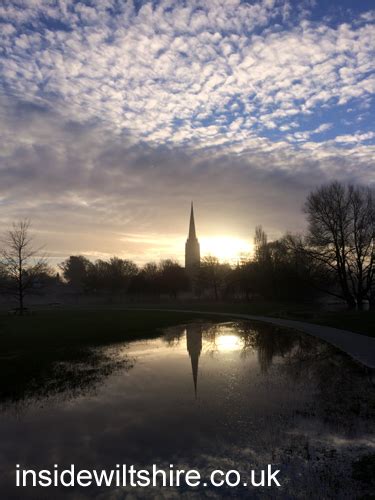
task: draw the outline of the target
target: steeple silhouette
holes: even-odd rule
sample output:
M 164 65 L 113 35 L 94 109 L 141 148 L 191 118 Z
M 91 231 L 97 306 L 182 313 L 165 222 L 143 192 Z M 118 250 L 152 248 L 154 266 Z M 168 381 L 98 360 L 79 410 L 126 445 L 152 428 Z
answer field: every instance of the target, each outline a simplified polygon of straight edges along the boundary
M 191 240 L 197 239 L 196 237 L 195 222 L 194 217 L 194 213 L 193 202 L 191 202 L 191 210 L 190 217 L 189 232 L 188 239 L 193 239 Z
M 190 275 L 194 273 L 199 266 L 200 262 L 200 248 L 196 233 L 194 214 L 193 202 L 191 202 L 191 208 L 190 217 L 188 238 L 186 242 L 185 249 L 185 269 Z
M 186 332 L 187 350 L 189 354 L 191 361 L 192 370 L 194 387 L 195 398 L 197 398 L 198 381 L 198 377 L 199 359 L 201 353 L 202 347 L 202 331 L 200 325 L 187 325 Z

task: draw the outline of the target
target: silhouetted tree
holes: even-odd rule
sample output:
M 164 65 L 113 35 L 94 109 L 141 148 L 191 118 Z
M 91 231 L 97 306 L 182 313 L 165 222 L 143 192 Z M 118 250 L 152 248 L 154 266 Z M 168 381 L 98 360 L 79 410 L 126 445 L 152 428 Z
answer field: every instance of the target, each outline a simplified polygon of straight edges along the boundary
M 302 251 L 298 243 L 301 238 L 297 235 L 288 234 L 281 238 L 268 244 L 269 263 L 270 269 L 269 273 L 270 277 L 270 285 L 272 289 L 272 297 L 279 299 L 285 299 L 298 301 L 313 297 L 316 293 L 316 287 L 319 283 L 319 276 L 316 264 L 312 260 L 306 253 Z
M 254 242 L 254 260 L 261 264 L 266 264 L 269 258 L 269 248 L 267 242 L 267 236 L 261 225 L 257 225 L 255 229 Z
M 278 240 L 269 242 L 266 234 L 261 226 L 256 226 L 254 241 L 254 257 L 243 262 L 234 270 L 235 278 L 246 298 L 260 296 L 267 299 L 288 300 L 300 301 L 312 297 L 315 293 L 311 283 L 313 266 L 311 259 L 303 252 L 298 244 L 299 237 L 288 234 Z
M 157 263 L 153 262 L 150 262 L 145 264 L 141 271 L 144 275 L 146 280 L 147 281 L 151 284 L 152 283 L 156 283 L 158 279 L 159 275 L 159 268 Z
M 247 291 L 247 295 L 251 289 L 252 295 L 260 295 L 266 298 L 271 298 L 274 291 L 272 285 L 272 267 L 270 257 L 270 245 L 266 234 L 261 225 L 255 227 L 254 242 L 254 254 L 252 259 L 247 261 L 241 266 L 242 276 L 242 285 Z
M 213 291 L 214 299 L 218 300 L 225 287 L 227 279 L 231 270 L 230 266 L 227 264 L 223 264 L 219 262 L 218 258 L 211 256 L 207 256 L 202 258 L 200 265 L 198 276 L 198 286 L 201 291 L 208 290 Z
M 282 239 L 288 259 L 293 266 L 294 273 L 286 277 L 291 284 L 296 284 L 295 288 L 298 297 L 303 298 L 319 295 L 323 292 L 337 296 L 334 291 L 336 283 L 335 276 L 329 270 L 325 264 L 319 260 L 314 259 L 310 254 L 306 239 L 301 235 L 295 235 L 287 233 Z M 293 281 L 293 275 L 295 278 Z
M 375 204 L 374 193 L 368 188 L 359 186 L 345 185 L 338 182 L 333 182 L 311 192 L 307 199 L 305 206 L 309 225 L 307 242 L 309 246 L 308 251 L 312 258 L 324 264 L 329 272 L 335 276 L 341 291 L 340 295 L 350 308 L 356 305 L 361 308 L 366 297 L 373 303 L 375 266 Z
M 251 259 L 242 259 L 233 270 L 232 275 L 232 281 L 235 290 L 237 289 L 240 294 L 245 297 L 249 302 L 254 293 L 253 273 L 253 269 L 254 265 Z
M 93 291 L 105 291 L 114 294 L 127 292 L 133 279 L 138 274 L 138 267 L 132 261 L 116 257 L 112 257 L 108 262 L 100 259 L 94 263 L 90 263 L 87 269 L 87 276 L 85 282 L 87 289 Z
M 114 257 L 109 260 L 106 266 L 106 275 L 107 287 L 112 293 L 127 292 L 132 278 L 138 273 L 138 268 L 136 264 L 130 260 Z
M 178 293 L 182 291 L 187 291 L 189 288 L 189 281 L 184 268 L 179 264 L 175 261 L 168 259 L 161 261 L 160 266 L 159 265 L 160 273 L 159 282 L 161 290 L 165 293 L 167 293 L 175 298 L 177 298 Z
M 40 249 L 35 249 L 32 244 L 32 239 L 29 233 L 30 223 L 26 220 L 14 224 L 12 229 L 6 235 L 3 241 L 3 247 L 1 253 L 2 268 L 5 276 L 5 287 L 8 292 L 16 297 L 18 301 L 20 316 L 24 313 L 25 308 L 24 303 L 26 295 L 39 284 L 41 285 L 45 276 L 50 274 L 50 272 L 45 259 L 38 256 Z
M 61 269 L 64 280 L 69 284 L 80 289 L 81 289 L 85 286 L 87 279 L 88 272 L 91 262 L 85 257 L 81 255 L 76 256 L 71 256 L 60 264 L 59 263 L 59 268 Z
M 158 265 L 154 262 L 150 262 L 145 264 L 137 276 L 138 291 L 143 293 L 147 295 L 156 295 L 160 293 L 160 286 L 159 282 L 160 274 Z

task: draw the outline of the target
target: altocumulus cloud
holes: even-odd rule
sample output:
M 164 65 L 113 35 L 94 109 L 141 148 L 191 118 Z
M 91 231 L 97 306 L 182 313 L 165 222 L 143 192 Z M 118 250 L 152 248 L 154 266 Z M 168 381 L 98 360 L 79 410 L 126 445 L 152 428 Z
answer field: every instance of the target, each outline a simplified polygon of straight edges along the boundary
M 371 121 L 375 80 L 373 70 L 375 29 L 373 10 L 355 5 L 347 10 L 318 4 L 272 0 L 253 2 L 235 0 L 138 2 L 111 0 L 84 1 L 56 0 L 4 0 L 0 7 L 1 116 L 0 175 L 1 226 L 18 217 L 30 216 L 53 257 L 59 258 L 74 252 L 104 256 L 115 252 L 138 260 L 174 254 L 185 234 L 187 201 L 194 195 L 201 211 L 200 230 L 206 233 L 228 233 L 247 238 L 257 223 L 262 223 L 275 236 L 285 229 L 298 230 L 303 225 L 300 209 L 304 196 L 312 186 L 332 178 L 368 183 L 374 183 L 374 134 Z

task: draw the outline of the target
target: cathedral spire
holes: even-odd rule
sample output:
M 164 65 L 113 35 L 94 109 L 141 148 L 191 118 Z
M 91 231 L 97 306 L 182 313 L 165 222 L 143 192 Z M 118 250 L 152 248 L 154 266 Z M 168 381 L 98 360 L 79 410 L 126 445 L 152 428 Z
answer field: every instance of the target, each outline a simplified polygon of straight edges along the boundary
M 185 268 L 188 274 L 191 276 L 196 273 L 197 267 L 199 267 L 200 261 L 200 248 L 196 233 L 193 202 L 191 202 L 191 206 L 189 227 L 189 231 L 187 240 L 185 246 Z
M 189 239 L 195 240 L 196 238 L 195 222 L 194 217 L 194 213 L 193 202 L 191 202 L 190 225 L 189 223 Z

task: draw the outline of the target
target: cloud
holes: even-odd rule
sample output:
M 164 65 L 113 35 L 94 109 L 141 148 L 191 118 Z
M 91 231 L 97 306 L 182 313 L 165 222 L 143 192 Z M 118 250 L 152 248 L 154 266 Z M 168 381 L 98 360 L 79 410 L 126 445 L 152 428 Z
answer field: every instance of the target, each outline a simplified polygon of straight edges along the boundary
M 374 134 L 368 131 L 375 80 L 372 74 L 374 29 L 372 14 L 363 13 L 340 24 L 323 20 L 309 20 L 310 8 L 304 7 L 295 12 L 286 1 L 274 0 L 251 2 L 213 0 L 209 2 L 165 0 L 159 2 L 73 1 L 5 1 L 0 7 L 1 30 L 4 37 L 1 43 L 0 188 L 3 227 L 10 219 L 28 214 L 44 229 L 51 248 L 63 247 L 61 254 L 79 251 L 107 253 L 124 251 L 124 235 L 149 233 L 176 239 L 185 234 L 185 209 L 192 195 L 207 215 L 201 229 L 207 232 L 218 226 L 251 237 L 252 226 L 261 222 L 275 235 L 284 229 L 301 229 L 300 205 L 311 186 L 332 178 L 373 183 Z M 128 251 L 139 257 L 141 241 L 135 252 L 129 241 Z M 342 118 L 352 108 L 350 121 Z M 59 231 L 71 234 L 62 240 Z M 59 216 L 63 222 L 55 227 Z
M 349 148 L 346 158 L 333 144 L 329 147 L 316 143 L 317 150 L 310 148 L 292 152 L 288 143 L 277 143 L 255 137 L 246 141 L 246 153 L 242 144 L 229 150 L 188 147 L 173 148 L 134 143 L 121 136 L 111 135 L 99 124 L 93 125 L 62 121 L 56 112 L 23 102 L 9 106 L 0 127 L 8 132 L 6 147 L 2 149 L 0 175 L 2 180 L 0 191 L 2 210 L 0 221 L 4 228 L 10 219 L 31 217 L 41 242 L 45 242 L 55 258 L 80 251 L 90 255 L 102 256 L 117 253 L 142 262 L 154 256 L 176 256 L 176 242 L 183 242 L 187 228 L 187 216 L 191 196 L 196 200 L 198 229 L 201 235 L 230 234 L 251 239 L 254 226 L 262 222 L 272 235 L 277 236 L 285 229 L 300 230 L 303 226 L 301 208 L 304 198 L 311 186 L 333 177 L 367 182 L 371 176 L 371 156 L 366 146 Z M 146 244 L 140 239 L 135 243 L 131 235 L 158 235 L 159 243 L 153 238 Z M 183 243 L 177 257 L 182 258 Z M 168 238 L 170 242 L 169 253 L 166 244 Z
M 375 133 L 373 132 L 368 132 L 366 133 L 358 133 L 351 135 L 344 135 L 336 136 L 334 140 L 339 143 L 357 143 L 365 141 L 369 141 L 375 138 Z
M 196 1 L 184 6 L 178 2 L 163 1 L 156 5 L 146 2 L 137 10 L 131 2 L 114 12 L 115 2 L 93 2 L 93 8 L 79 2 L 63 2 L 47 10 L 51 20 L 63 22 L 67 29 L 52 29 L 41 10 L 51 3 L 39 1 L 12 7 L 2 7 L 6 25 L 17 28 L 6 37 L 2 69 L 6 85 L 19 95 L 45 99 L 54 98 L 54 106 L 82 121 L 99 117 L 110 126 L 158 143 L 168 141 L 173 144 L 191 140 L 201 143 L 213 135 L 213 129 L 201 125 L 208 119 L 228 119 L 216 133 L 231 141 L 229 125 L 239 112 L 235 108 L 244 108 L 257 120 L 246 119 L 242 129 L 273 129 L 281 125 L 284 119 L 299 113 L 306 114 L 325 104 L 332 106 L 369 95 L 374 89 L 374 77 L 369 74 L 372 66 L 374 27 L 365 21 L 359 25 L 341 24 L 336 29 L 324 24 L 305 21 L 282 31 L 276 21 L 282 20 L 284 3 L 271 1 L 256 4 L 216 1 L 203 6 Z M 26 18 L 34 20 L 35 30 L 25 29 Z
M 311 135 L 316 134 L 318 134 L 326 131 L 332 128 L 332 123 L 323 123 L 314 130 L 310 132 Z

